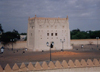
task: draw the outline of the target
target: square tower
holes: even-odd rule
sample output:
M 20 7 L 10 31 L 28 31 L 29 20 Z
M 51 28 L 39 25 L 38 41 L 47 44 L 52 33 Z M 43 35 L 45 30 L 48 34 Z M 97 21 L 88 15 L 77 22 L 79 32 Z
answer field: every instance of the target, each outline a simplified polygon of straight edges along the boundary
M 68 15 L 67 18 L 58 18 L 60 17 L 56 18 L 50 18 L 36 17 L 36 14 L 35 17 L 31 18 L 28 19 L 28 29 L 27 33 L 28 32 L 27 34 L 28 38 L 27 36 L 27 41 L 28 49 L 32 49 L 34 51 L 42 51 L 42 50 L 46 51 L 50 49 L 50 47 L 47 47 L 46 43 L 47 43 L 48 41 L 50 46 L 51 42 L 54 42 L 54 46 L 53 46 L 52 50 L 59 50 L 64 49 L 62 50 L 72 49 L 72 47 L 70 45 L 70 32 L 69 28 Z

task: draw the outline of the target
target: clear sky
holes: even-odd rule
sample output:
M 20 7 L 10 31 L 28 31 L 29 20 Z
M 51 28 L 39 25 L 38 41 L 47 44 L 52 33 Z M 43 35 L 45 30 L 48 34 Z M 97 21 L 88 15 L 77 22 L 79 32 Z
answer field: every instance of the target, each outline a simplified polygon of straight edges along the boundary
M 91 30 L 100 30 L 100 0 L 0 0 L 0 23 L 1 23 L 3 28 L 5 32 L 8 31 L 12 31 L 14 29 L 18 30 L 19 33 L 23 32 L 27 32 L 28 20 L 29 15 L 30 17 L 34 17 L 36 13 L 37 17 L 59 17 L 64 18 L 68 15 L 69 16 L 69 20 L 70 30 L 71 30 L 79 28 L 81 30 L 86 30 L 84 31 Z

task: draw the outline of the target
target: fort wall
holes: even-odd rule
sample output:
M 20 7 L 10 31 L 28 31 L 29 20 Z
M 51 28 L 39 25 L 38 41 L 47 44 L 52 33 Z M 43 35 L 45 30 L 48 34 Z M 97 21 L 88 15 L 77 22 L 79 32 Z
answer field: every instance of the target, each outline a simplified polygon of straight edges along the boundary
M 78 39 L 80 40 L 76 39 L 75 40 L 71 40 L 71 43 L 69 44 L 73 45 L 71 44 L 75 45 L 88 44 L 96 44 L 97 46 L 97 39 Z M 18 41 L 14 43 L 13 42 L 13 47 L 14 49 L 27 48 L 27 41 Z M 8 43 L 8 44 L 3 47 L 7 48 L 12 48 L 12 43 Z M 98 39 L 98 44 L 100 44 L 100 39 Z M 0 44 L 0 48 L 2 45 L 3 44 Z
M 10 68 L 10 65 L 8 64 L 4 67 L 6 68 L 2 68 L 2 66 L 0 66 L 0 72 L 100 72 L 100 58 L 99 60 L 95 59 L 91 60 L 92 59 L 88 59 L 86 62 L 84 59 L 81 59 L 80 61 L 76 59 L 74 62 L 71 60 L 68 61 L 68 62 L 65 60 L 61 61 L 63 62 L 58 61 L 54 62 L 50 61 L 49 63 L 45 62 L 45 61 L 41 63 L 37 62 L 36 61 L 35 65 L 30 62 L 29 63 L 28 65 L 24 63 L 23 62 L 20 66 L 15 63 L 12 68 L 11 66 Z
M 3 46 L 6 48 L 12 48 L 13 47 L 15 49 L 27 48 L 27 43 L 26 45 L 27 41 L 17 41 L 15 42 L 11 43 L 13 42 L 11 42 L 5 45 L 1 44 L 0 43 L 0 47 Z
M 77 45 L 82 44 L 97 44 L 97 39 L 73 39 L 72 41 L 71 39 L 71 44 Z M 98 39 L 98 44 L 100 44 L 100 39 Z

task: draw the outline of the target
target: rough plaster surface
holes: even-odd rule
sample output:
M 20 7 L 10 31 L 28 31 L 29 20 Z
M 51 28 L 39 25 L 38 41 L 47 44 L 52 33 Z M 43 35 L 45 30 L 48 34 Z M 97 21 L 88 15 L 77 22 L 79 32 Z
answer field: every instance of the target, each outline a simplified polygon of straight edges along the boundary
M 30 72 L 100 72 L 100 67 L 88 67 L 86 68 L 74 68 L 62 69 L 49 70 L 37 71 L 27 71 Z
M 62 42 L 63 40 L 63 49 L 72 49 L 72 47 L 70 45 L 70 33 L 69 26 L 68 17 L 66 18 L 47 18 L 33 17 L 34 18 L 29 18 L 28 21 L 28 27 L 27 36 L 28 36 L 27 40 L 27 44 L 28 48 L 32 49 L 34 51 L 49 50 L 50 48 L 51 47 L 47 47 L 46 42 L 50 42 L 49 43 L 50 46 L 51 42 L 54 42 L 54 45 L 52 49 L 55 50 L 61 50 L 62 48 Z M 60 39 L 62 39 L 62 40 L 61 42 Z M 65 42 L 64 40 L 65 38 Z

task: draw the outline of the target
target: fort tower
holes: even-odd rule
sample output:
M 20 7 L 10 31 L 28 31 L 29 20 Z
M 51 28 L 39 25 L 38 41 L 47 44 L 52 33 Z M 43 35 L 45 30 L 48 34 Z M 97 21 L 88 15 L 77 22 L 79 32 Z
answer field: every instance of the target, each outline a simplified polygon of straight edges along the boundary
M 52 50 L 61 50 L 63 47 L 63 50 L 69 49 L 73 49 L 72 48 L 70 45 L 70 32 L 69 28 L 68 15 L 67 18 L 58 18 L 60 17 L 56 18 L 50 18 L 36 17 L 36 14 L 35 17 L 31 18 L 29 16 L 28 23 L 28 29 L 27 33 L 28 31 L 27 36 L 28 36 L 27 38 L 27 42 L 28 48 L 33 50 L 34 51 L 40 51 L 44 50 L 45 51 L 50 49 L 51 48 L 47 47 L 46 42 L 49 42 L 49 44 L 52 42 L 54 42 L 54 46 L 53 46 Z M 62 43 L 60 40 L 62 40 L 61 39 L 66 41 Z

